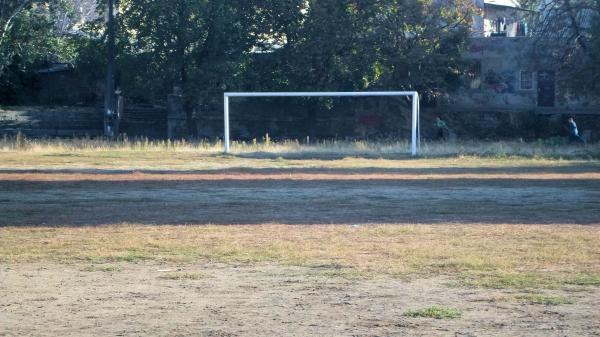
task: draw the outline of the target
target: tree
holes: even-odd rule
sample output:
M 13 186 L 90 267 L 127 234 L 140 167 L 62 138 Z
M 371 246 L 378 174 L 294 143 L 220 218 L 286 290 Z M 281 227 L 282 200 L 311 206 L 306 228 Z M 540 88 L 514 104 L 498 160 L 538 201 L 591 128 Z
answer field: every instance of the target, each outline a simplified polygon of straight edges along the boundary
M 271 41 L 276 41 L 275 48 L 267 49 L 266 53 L 255 54 L 244 76 L 249 82 L 250 90 L 319 91 L 397 90 L 417 90 L 431 97 L 441 95 L 457 87 L 461 74 L 465 71 L 462 55 L 467 43 L 474 8 L 471 1 L 448 1 L 443 3 L 438 1 L 394 0 L 373 1 L 345 0 L 337 1 L 311 0 L 295 4 L 291 13 L 279 10 L 287 15 L 278 16 L 279 24 L 272 26 Z M 333 109 L 335 99 L 308 100 L 298 101 L 308 113 L 307 124 L 314 125 L 318 112 Z M 372 104 L 367 100 L 361 100 L 355 104 Z
M 16 18 L 31 7 L 31 0 L 24 0 L 12 1 L 2 0 L 0 3 L 0 48 L 2 48 L 2 52 L 0 55 L 0 74 L 4 73 L 6 68 L 10 63 L 10 61 L 15 52 L 7 47 L 9 42 L 7 41 L 11 32 L 11 30 Z
M 463 71 L 461 57 L 467 39 L 473 7 L 470 0 L 439 1 L 435 0 L 287 0 L 119 0 L 115 40 L 116 80 L 127 96 L 146 102 L 162 102 L 175 85 L 182 88 L 189 108 L 218 109 L 223 90 L 364 90 L 395 89 L 418 90 L 431 96 L 440 95 L 454 87 Z M 105 48 L 110 46 L 106 28 L 92 8 L 95 0 L 32 0 L 21 8 L 19 14 L 12 19 L 3 51 L 17 51 L 29 61 L 16 61 L 12 58 L 4 64 L 19 64 L 22 69 L 32 69 L 24 65 L 51 59 L 69 60 L 98 77 L 97 69 L 106 66 Z M 36 48 L 16 48 L 10 43 L 19 45 L 36 43 Z M 32 35 L 33 26 L 41 28 Z M 12 14 L 20 7 L 12 7 Z
M 600 97 L 600 0 L 540 0 L 529 3 L 531 7 L 538 9 L 536 17 L 534 34 L 537 53 L 536 59 L 540 60 L 542 66 L 551 69 L 557 70 L 557 80 L 569 91 L 583 95 Z
M 56 24 L 59 13 L 65 12 L 64 2 L 59 0 L 43 1 L 0 1 L 0 99 L 7 101 L 13 100 L 14 93 L 24 86 L 27 78 L 32 76 L 34 68 L 46 62 L 64 61 L 69 62 L 76 58 L 77 50 L 77 43 L 72 37 L 63 35 L 58 32 Z
M 175 86 L 180 86 L 188 96 L 196 96 L 204 92 L 218 90 L 232 83 L 226 79 L 238 73 L 244 58 L 254 45 L 257 36 L 255 32 L 258 3 L 263 1 L 234 0 L 228 1 L 206 0 L 122 0 L 120 22 L 122 32 L 119 39 L 120 61 L 125 69 L 135 69 L 135 72 L 123 72 L 120 76 L 126 92 L 147 100 L 161 98 Z
M 283 70 L 278 72 L 288 78 L 278 81 L 296 89 L 309 90 L 335 90 L 400 89 L 424 91 L 430 95 L 438 95 L 454 88 L 463 70 L 461 54 L 466 45 L 473 9 L 471 1 L 453 1 L 442 3 L 438 1 L 428 0 L 423 1 L 409 0 L 362 1 L 352 0 L 336 1 L 310 0 L 300 18 L 287 20 L 293 24 L 286 27 L 285 36 L 291 36 L 282 48 L 273 52 L 280 57 L 275 63 Z
M 28 9 L 31 4 L 32 4 L 32 0 L 12 0 L 14 1 L 6 0 L 2 0 L 0 3 L 0 39 L 3 41 L 6 37 L 8 33 L 15 18 L 16 18 L 23 12 Z

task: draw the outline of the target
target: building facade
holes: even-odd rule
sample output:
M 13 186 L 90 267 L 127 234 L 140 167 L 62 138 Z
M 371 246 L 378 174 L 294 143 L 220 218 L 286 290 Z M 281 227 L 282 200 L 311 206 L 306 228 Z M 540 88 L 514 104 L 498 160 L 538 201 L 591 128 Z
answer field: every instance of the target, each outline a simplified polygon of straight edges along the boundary
M 469 48 L 464 57 L 469 64 L 469 70 L 464 79 L 462 87 L 456 92 L 449 95 L 446 101 L 442 103 L 443 108 L 459 110 L 463 109 L 487 111 L 533 111 L 537 113 L 558 114 L 600 114 L 600 102 L 577 94 L 559 86 L 556 80 L 558 75 L 549 62 L 542 62 L 539 51 L 534 54 L 536 45 L 532 36 L 530 24 L 533 12 L 522 8 L 516 0 L 475 0 L 475 4 L 479 9 L 479 14 L 474 18 Z

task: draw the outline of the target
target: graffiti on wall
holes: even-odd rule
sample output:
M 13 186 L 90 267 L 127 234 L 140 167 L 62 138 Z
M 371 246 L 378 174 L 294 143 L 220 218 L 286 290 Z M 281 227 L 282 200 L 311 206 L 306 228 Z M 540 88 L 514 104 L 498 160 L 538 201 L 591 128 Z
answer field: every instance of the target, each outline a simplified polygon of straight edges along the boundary
M 515 93 L 516 79 L 515 72 L 510 70 L 506 70 L 501 72 L 497 72 L 493 70 L 488 70 L 484 78 L 485 89 L 492 91 L 496 93 Z

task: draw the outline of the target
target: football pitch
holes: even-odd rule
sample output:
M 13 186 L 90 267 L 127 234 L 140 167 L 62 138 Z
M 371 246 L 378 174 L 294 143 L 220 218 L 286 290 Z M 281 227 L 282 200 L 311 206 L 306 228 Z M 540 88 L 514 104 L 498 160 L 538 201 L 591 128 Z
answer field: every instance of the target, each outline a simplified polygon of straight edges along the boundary
M 522 335 L 541 336 L 592 336 L 600 334 L 600 164 L 596 157 L 563 158 L 559 156 L 427 156 L 416 159 L 403 155 L 246 152 L 224 156 L 217 151 L 108 149 L 100 150 L 40 150 L 0 151 L 0 322 L 0 335 L 201 335 L 205 336 L 320 335 L 368 336 L 375 335 L 470 336 Z

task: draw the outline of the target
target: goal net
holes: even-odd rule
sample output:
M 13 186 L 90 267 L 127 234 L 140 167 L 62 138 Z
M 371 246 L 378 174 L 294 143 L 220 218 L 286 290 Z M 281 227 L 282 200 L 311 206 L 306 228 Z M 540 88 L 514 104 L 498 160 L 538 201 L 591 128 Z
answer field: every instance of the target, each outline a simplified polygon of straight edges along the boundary
M 230 153 L 230 98 L 262 98 L 285 97 L 383 97 L 406 96 L 411 98 L 412 108 L 411 131 L 411 153 L 413 156 L 417 155 L 420 144 L 419 125 L 420 113 L 419 94 L 415 91 L 385 91 L 381 92 L 228 92 L 224 93 L 224 153 Z

